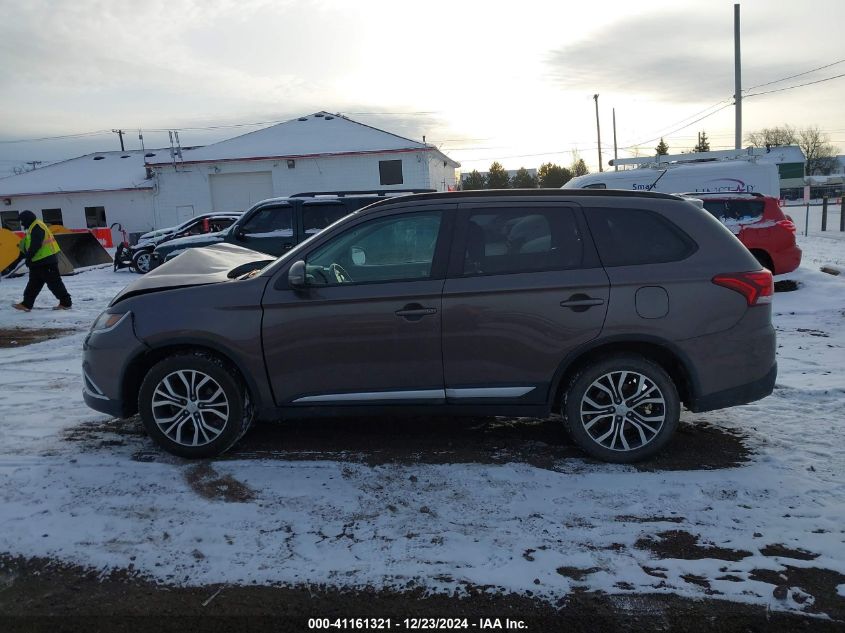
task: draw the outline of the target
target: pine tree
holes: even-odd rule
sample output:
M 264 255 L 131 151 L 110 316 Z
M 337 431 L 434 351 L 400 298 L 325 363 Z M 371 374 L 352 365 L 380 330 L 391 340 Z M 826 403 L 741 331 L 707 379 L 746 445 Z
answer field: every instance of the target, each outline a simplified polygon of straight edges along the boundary
M 696 153 L 701 152 L 710 152 L 710 146 L 708 138 L 707 140 L 706 132 L 700 132 L 698 143 L 694 147 L 692 151 Z
M 503 189 L 510 188 L 510 179 L 506 171 L 501 164 L 497 162 L 493 162 L 490 167 L 486 181 L 486 188 L 491 189 Z
M 659 143 L 655 149 L 657 156 L 668 155 L 669 147 L 665 142 L 663 138 L 661 138 Z
M 538 176 L 539 186 L 545 188 L 560 188 L 574 176 L 571 169 L 548 162 L 541 165 L 538 169 Z
M 575 160 L 571 168 L 572 173 L 576 176 L 581 176 L 589 174 L 589 170 L 583 158 L 579 158 Z
M 474 169 L 462 182 L 462 190 L 477 190 L 484 189 L 486 184 L 484 176 Z
M 521 167 L 514 176 L 511 181 L 511 186 L 514 188 L 537 188 L 538 184 L 538 180 L 537 177 L 531 174 L 523 167 Z

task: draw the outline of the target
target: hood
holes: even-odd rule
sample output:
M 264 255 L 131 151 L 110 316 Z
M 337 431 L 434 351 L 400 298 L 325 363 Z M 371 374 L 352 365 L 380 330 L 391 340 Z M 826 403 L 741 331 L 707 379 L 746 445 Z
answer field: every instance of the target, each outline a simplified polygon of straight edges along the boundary
M 173 233 L 176 229 L 172 228 L 161 229 L 150 231 L 139 236 L 138 240 L 148 239 L 157 237 Z
M 162 290 L 191 286 L 202 285 L 224 282 L 273 262 L 275 258 L 259 252 L 225 243 L 196 249 L 190 249 L 129 284 L 115 296 L 110 305 L 113 305 L 131 296 Z
M 163 241 L 156 246 L 166 248 L 168 252 L 179 249 L 185 249 L 194 248 L 198 246 L 211 245 L 224 241 L 226 231 L 181 237 Z

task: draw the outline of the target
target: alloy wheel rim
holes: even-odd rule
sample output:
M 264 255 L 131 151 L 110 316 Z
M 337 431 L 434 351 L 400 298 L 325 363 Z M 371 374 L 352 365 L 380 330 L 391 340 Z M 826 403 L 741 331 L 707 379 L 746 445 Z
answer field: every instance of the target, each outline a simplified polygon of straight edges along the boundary
M 145 253 L 140 255 L 139 255 L 136 261 L 136 264 L 139 270 L 144 273 L 149 271 L 150 258 L 150 254 Z
M 182 446 L 197 447 L 209 444 L 219 437 L 225 429 L 229 419 L 230 407 L 224 390 L 216 380 L 206 373 L 195 370 L 178 370 L 167 375 L 156 385 L 151 402 L 153 419 L 160 431 L 170 440 Z
M 636 450 L 649 444 L 657 437 L 666 421 L 667 410 L 665 398 L 657 384 L 647 376 L 638 372 L 621 370 L 604 374 L 592 382 L 581 399 L 579 411 L 582 426 L 592 440 L 604 448 L 616 451 L 625 452 Z

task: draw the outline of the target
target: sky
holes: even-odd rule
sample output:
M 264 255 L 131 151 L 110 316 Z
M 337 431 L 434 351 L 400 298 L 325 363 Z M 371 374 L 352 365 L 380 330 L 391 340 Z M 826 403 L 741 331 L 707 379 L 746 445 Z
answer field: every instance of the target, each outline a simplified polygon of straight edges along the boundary
M 55 161 L 91 152 L 121 149 L 114 129 L 124 129 L 127 149 L 139 148 L 138 131 L 142 129 L 146 147 L 167 145 L 168 129 L 178 129 L 182 146 L 207 144 L 305 114 L 326 110 L 420 141 L 423 137 L 463 164 L 462 171 L 486 170 L 494 159 L 510 168 L 535 167 L 544 162 L 570 164 L 576 151 L 594 171 L 598 163 L 594 93 L 599 96 L 603 164 L 613 155 L 612 108 L 616 110 L 619 157 L 651 154 L 662 134 L 673 153 L 691 150 L 699 131 L 706 131 L 713 150 L 734 148 L 733 0 L 663 0 L 572 2 L 537 0 L 526 5 L 495 0 L 411 3 L 398 0 L 144 0 L 0 0 L 0 176 L 30 161 Z M 845 51 L 840 34 L 845 25 L 845 4 L 839 0 L 744 0 L 742 6 L 742 85 L 746 95 L 845 74 Z M 845 150 L 844 78 L 743 99 L 743 132 L 786 123 L 797 127 L 818 126 L 841 151 Z M 796 78 L 754 88 L 828 64 L 834 65 Z

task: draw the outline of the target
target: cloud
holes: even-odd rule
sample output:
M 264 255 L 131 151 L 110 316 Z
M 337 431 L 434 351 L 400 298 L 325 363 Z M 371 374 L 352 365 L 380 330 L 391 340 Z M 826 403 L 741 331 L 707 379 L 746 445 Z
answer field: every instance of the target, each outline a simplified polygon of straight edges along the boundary
M 715 101 L 732 96 L 734 89 L 733 38 L 732 13 L 699 13 L 688 11 L 651 13 L 630 16 L 603 29 L 591 37 L 552 51 L 546 60 L 550 75 L 562 88 L 575 91 L 633 93 L 680 103 Z M 743 63 L 743 78 L 764 77 L 773 79 L 789 75 L 816 65 L 815 60 L 798 60 L 794 47 L 772 46 L 772 18 L 764 16 L 742 27 Z M 756 54 L 761 48 L 766 54 Z

